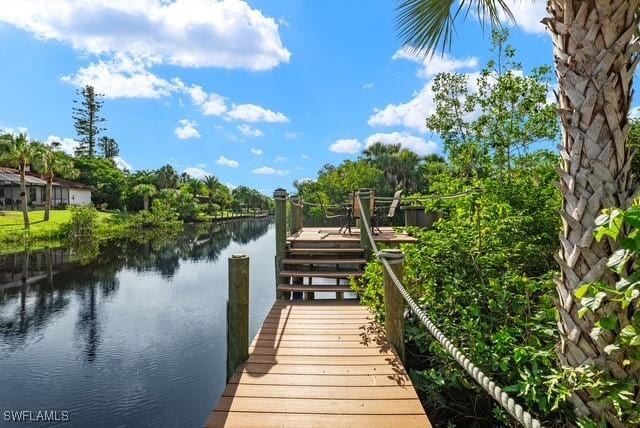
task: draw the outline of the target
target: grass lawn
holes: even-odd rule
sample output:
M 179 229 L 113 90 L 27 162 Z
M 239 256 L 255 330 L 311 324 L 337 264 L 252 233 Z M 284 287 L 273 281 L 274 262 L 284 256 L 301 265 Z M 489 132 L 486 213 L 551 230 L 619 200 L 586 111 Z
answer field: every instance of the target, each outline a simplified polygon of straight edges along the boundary
M 29 211 L 30 225 L 30 230 L 29 232 L 31 239 L 52 239 L 59 238 L 61 230 L 64 225 L 68 224 L 71 218 L 71 211 L 65 210 L 50 210 L 50 221 L 44 222 L 44 210 Z M 0 211 L 0 242 L 14 242 L 21 241 L 24 230 L 23 215 L 21 211 Z M 114 215 L 110 213 L 98 212 L 98 228 L 104 227 Z

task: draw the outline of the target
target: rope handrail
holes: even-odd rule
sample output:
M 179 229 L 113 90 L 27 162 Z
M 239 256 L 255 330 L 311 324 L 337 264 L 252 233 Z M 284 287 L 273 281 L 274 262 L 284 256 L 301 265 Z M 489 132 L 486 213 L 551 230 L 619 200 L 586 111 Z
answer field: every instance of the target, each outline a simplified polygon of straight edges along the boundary
M 443 334 L 414 301 L 391 268 L 394 258 L 405 257 L 401 254 L 395 255 L 386 252 L 382 258 L 370 229 L 368 220 L 365 215 L 361 215 L 361 229 L 366 230 L 368 239 L 375 255 L 382 263 L 392 281 L 412 310 L 432 335 L 444 348 L 465 370 L 478 384 L 519 422 L 527 428 L 538 428 L 542 426 L 539 420 L 535 418 L 520 405 L 489 377 L 485 374 L 472 362 Z

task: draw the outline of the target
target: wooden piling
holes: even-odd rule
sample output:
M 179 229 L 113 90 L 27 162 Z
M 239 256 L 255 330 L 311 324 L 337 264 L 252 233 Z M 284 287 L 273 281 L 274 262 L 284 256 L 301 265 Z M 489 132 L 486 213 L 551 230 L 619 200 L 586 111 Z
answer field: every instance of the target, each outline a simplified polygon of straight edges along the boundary
M 279 188 L 275 190 L 273 195 L 275 203 L 275 216 L 276 250 L 275 262 L 276 286 L 281 282 L 280 272 L 282 268 L 282 259 L 284 259 L 286 255 L 286 240 L 287 236 L 286 217 L 287 217 L 286 210 L 287 193 L 285 189 Z M 278 299 L 289 299 L 290 295 L 288 292 L 282 293 L 276 292 Z
M 361 246 L 365 253 L 365 258 L 370 259 L 372 251 L 372 247 L 367 232 L 364 228 L 362 217 L 366 218 L 368 224 L 371 226 L 371 222 L 370 203 L 371 193 L 370 189 L 361 189 L 358 193 L 361 220 L 360 221 L 360 240 Z
M 249 350 L 249 257 L 244 254 L 234 254 L 228 261 L 228 291 L 227 314 L 227 383 L 240 363 L 244 362 L 248 358 Z
M 405 362 L 404 339 L 404 298 L 393 282 L 386 268 L 383 271 L 385 322 L 385 328 L 388 340 L 395 348 L 401 360 Z M 402 282 L 403 274 L 404 255 L 400 249 L 387 249 L 380 252 L 379 257 L 386 259 L 398 279 Z
M 290 234 L 292 235 L 296 233 L 301 230 L 303 226 L 302 217 L 302 208 L 299 197 L 296 195 L 292 195 L 290 198 L 290 209 L 291 215 Z

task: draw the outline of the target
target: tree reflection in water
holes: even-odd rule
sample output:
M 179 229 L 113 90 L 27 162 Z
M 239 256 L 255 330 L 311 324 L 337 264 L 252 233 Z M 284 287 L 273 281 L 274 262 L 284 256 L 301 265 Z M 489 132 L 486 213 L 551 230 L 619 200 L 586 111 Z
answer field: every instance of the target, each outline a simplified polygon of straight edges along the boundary
M 88 362 L 94 361 L 100 345 L 101 321 L 100 310 L 102 301 L 108 300 L 118 292 L 119 284 L 118 273 L 124 269 L 130 269 L 140 272 L 156 272 L 166 278 L 172 278 L 184 261 L 199 261 L 216 262 L 223 251 L 233 242 L 244 245 L 256 240 L 267 233 L 271 219 L 255 219 L 208 225 L 185 226 L 184 231 L 176 235 L 147 235 L 107 241 L 73 242 L 68 247 L 0 256 L 0 343 L 11 351 L 24 345 L 28 338 L 36 334 L 51 320 L 68 309 L 74 296 L 79 306 L 75 330 L 82 342 L 85 357 Z

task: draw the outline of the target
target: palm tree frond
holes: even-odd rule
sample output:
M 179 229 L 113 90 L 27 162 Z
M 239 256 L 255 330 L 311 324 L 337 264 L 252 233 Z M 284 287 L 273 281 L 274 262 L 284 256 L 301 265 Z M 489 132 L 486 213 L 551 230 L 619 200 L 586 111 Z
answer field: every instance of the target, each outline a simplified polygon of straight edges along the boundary
M 483 26 L 487 21 L 494 27 L 501 27 L 501 18 L 506 17 L 513 21 L 513 16 L 505 0 L 402 0 L 397 7 L 396 28 L 403 45 L 418 54 L 432 53 L 439 47 L 444 51 L 449 49 L 455 29 L 454 24 L 460 13 L 465 10 L 465 18 L 473 11 Z

